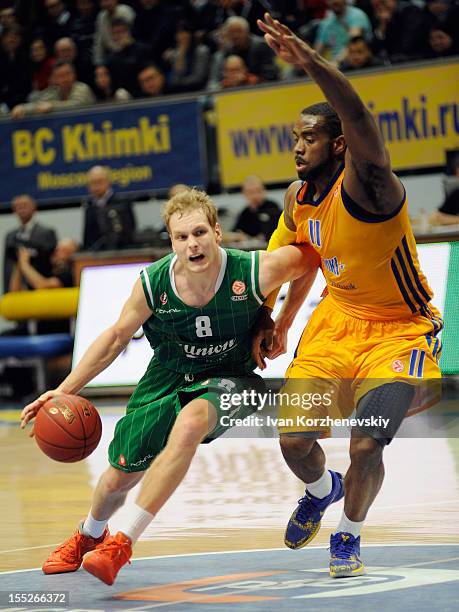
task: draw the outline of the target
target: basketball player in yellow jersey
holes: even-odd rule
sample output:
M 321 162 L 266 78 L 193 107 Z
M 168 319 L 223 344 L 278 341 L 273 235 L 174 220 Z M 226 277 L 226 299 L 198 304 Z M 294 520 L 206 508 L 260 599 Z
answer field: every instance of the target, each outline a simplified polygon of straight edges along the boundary
M 317 439 L 328 432 L 318 420 L 307 428 L 297 419 L 291 419 L 293 425 L 280 428 L 281 449 L 288 466 L 306 485 L 306 491 L 287 526 L 285 541 L 290 548 L 298 548 L 310 542 L 319 530 L 322 515 L 327 507 L 344 496 L 344 512 L 330 543 L 330 574 L 333 578 L 362 574 L 364 568 L 360 556 L 360 532 L 368 511 L 380 488 L 384 477 L 383 449 L 392 439 L 406 414 L 420 403 L 415 401 L 422 379 L 440 379 L 438 364 L 440 344 L 436 336 L 442 325 L 439 314 L 430 303 L 432 293 L 419 267 L 414 238 L 409 224 L 405 190 L 391 169 L 390 158 L 374 119 L 346 78 L 287 28 L 267 14 L 264 22 L 259 22 L 267 43 L 281 59 L 303 69 L 319 86 L 328 102 L 304 108 L 294 127 L 296 171 L 301 180 L 293 183 L 286 193 L 284 213 L 267 250 L 295 242 L 307 242 L 314 248 L 327 282 L 327 295 L 315 310 L 302 335 L 293 361 L 287 371 L 284 391 L 323 392 L 337 385 L 340 395 L 346 382 L 347 415 L 355 408 L 357 417 L 365 423 L 352 431 L 350 445 L 351 465 L 344 479 L 338 473 L 325 469 L 325 455 Z M 285 350 L 287 331 L 311 284 L 311 277 L 292 283 L 276 325 L 275 346 L 271 344 L 268 331 L 260 331 L 254 350 L 259 365 L 263 368 L 265 356 L 273 358 Z M 308 417 L 325 416 L 324 403 L 317 410 L 307 412 Z M 281 416 L 289 416 L 289 407 L 282 406 Z M 268 352 L 263 350 L 262 338 L 268 341 Z M 272 307 L 272 298 L 265 305 Z

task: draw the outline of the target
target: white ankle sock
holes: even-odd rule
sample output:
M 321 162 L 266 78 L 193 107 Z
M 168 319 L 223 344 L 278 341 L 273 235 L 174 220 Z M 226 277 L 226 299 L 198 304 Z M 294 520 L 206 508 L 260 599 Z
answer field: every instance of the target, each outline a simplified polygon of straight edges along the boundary
M 97 538 L 101 537 L 106 527 L 108 521 L 104 520 L 100 521 L 95 519 L 90 511 L 83 525 L 82 530 L 83 534 L 97 539 Z
M 316 481 L 311 483 L 307 483 L 306 486 L 307 491 L 312 495 L 320 499 L 324 498 L 330 494 L 332 490 L 332 477 L 329 470 L 325 470 L 321 477 Z
M 334 533 L 344 532 L 349 533 L 356 538 L 360 535 L 361 530 L 364 523 L 364 521 L 358 522 L 352 521 L 347 517 L 343 511 L 340 522 L 337 528 Z
M 133 545 L 153 519 L 155 515 L 148 512 L 136 504 L 135 505 L 132 514 L 132 518 L 129 525 L 125 528 L 120 529 L 131 541 Z

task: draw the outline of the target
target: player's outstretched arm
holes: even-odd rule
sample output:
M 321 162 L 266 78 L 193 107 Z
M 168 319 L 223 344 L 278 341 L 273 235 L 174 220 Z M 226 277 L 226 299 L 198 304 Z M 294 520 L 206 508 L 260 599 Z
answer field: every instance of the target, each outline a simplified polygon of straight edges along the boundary
M 284 209 L 282 214 L 279 219 L 278 224 L 271 237 L 266 251 L 271 252 L 279 248 L 296 242 L 296 227 L 293 218 L 293 208 L 295 201 L 296 195 L 301 186 L 301 181 L 294 181 L 289 186 L 284 197 Z M 265 301 L 264 306 L 270 310 L 273 308 L 280 288 L 280 286 L 270 293 Z
M 264 22 L 258 21 L 259 28 L 264 32 L 267 44 L 284 60 L 303 69 L 319 86 L 328 101 L 340 117 L 347 146 L 346 161 L 346 171 L 344 186 L 349 196 L 365 209 L 377 214 L 388 214 L 398 207 L 403 196 L 403 187 L 391 170 L 389 153 L 385 147 L 383 138 L 373 117 L 351 84 L 341 72 L 321 56 L 305 42 L 299 38 L 287 27 L 266 13 Z
M 259 283 L 261 292 L 265 295 L 269 294 L 275 288 L 280 287 L 283 283 L 292 281 L 304 275 L 313 275 L 315 278 L 320 262 L 320 258 L 311 246 L 305 244 L 300 245 L 291 245 L 282 247 L 272 252 L 260 251 L 259 272 Z
M 97 375 L 109 366 L 126 347 L 133 335 L 146 320 L 150 317 L 152 313 L 146 302 L 140 279 L 138 279 L 134 286 L 130 296 L 124 305 L 117 322 L 100 334 L 87 350 L 78 364 L 64 380 L 57 389 L 46 392 L 33 402 L 26 406 L 21 413 L 21 428 L 25 427 L 28 422 L 33 419 L 44 403 L 53 396 L 60 394 L 75 394 Z
M 260 290 L 265 295 L 274 291 L 276 296 L 280 287 L 284 282 L 294 281 L 289 288 L 289 295 L 292 296 L 289 301 L 289 309 L 281 321 L 282 325 L 275 324 L 270 317 L 271 308 L 261 307 L 260 316 L 253 330 L 252 345 L 252 356 L 257 366 L 263 371 L 266 367 L 265 357 L 273 358 L 285 351 L 286 337 L 290 325 L 314 281 L 320 264 L 320 258 L 310 245 L 290 245 L 279 248 L 272 252 L 260 252 L 259 278 Z

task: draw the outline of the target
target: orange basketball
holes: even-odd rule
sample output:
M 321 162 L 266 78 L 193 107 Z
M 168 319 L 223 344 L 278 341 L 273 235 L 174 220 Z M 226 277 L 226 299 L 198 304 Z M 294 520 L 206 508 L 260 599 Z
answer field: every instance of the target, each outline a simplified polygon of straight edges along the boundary
M 102 432 L 102 425 L 100 417 L 94 406 L 85 398 L 75 395 L 67 395 L 63 394 L 52 398 L 45 403 L 36 416 L 34 428 L 36 442 L 40 448 L 48 457 L 61 462 L 77 462 L 89 456 L 97 446 L 100 440 Z

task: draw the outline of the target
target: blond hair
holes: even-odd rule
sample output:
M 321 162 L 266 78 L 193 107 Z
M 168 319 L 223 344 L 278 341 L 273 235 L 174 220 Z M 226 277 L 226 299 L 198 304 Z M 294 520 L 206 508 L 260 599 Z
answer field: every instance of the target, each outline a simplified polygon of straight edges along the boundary
M 169 232 L 170 230 L 170 219 L 173 214 L 178 213 L 181 215 L 189 211 L 200 210 L 204 213 L 211 227 L 215 228 L 217 221 L 217 211 L 215 205 L 207 194 L 203 191 L 193 188 L 189 188 L 180 192 L 166 202 L 162 210 L 162 217 Z

